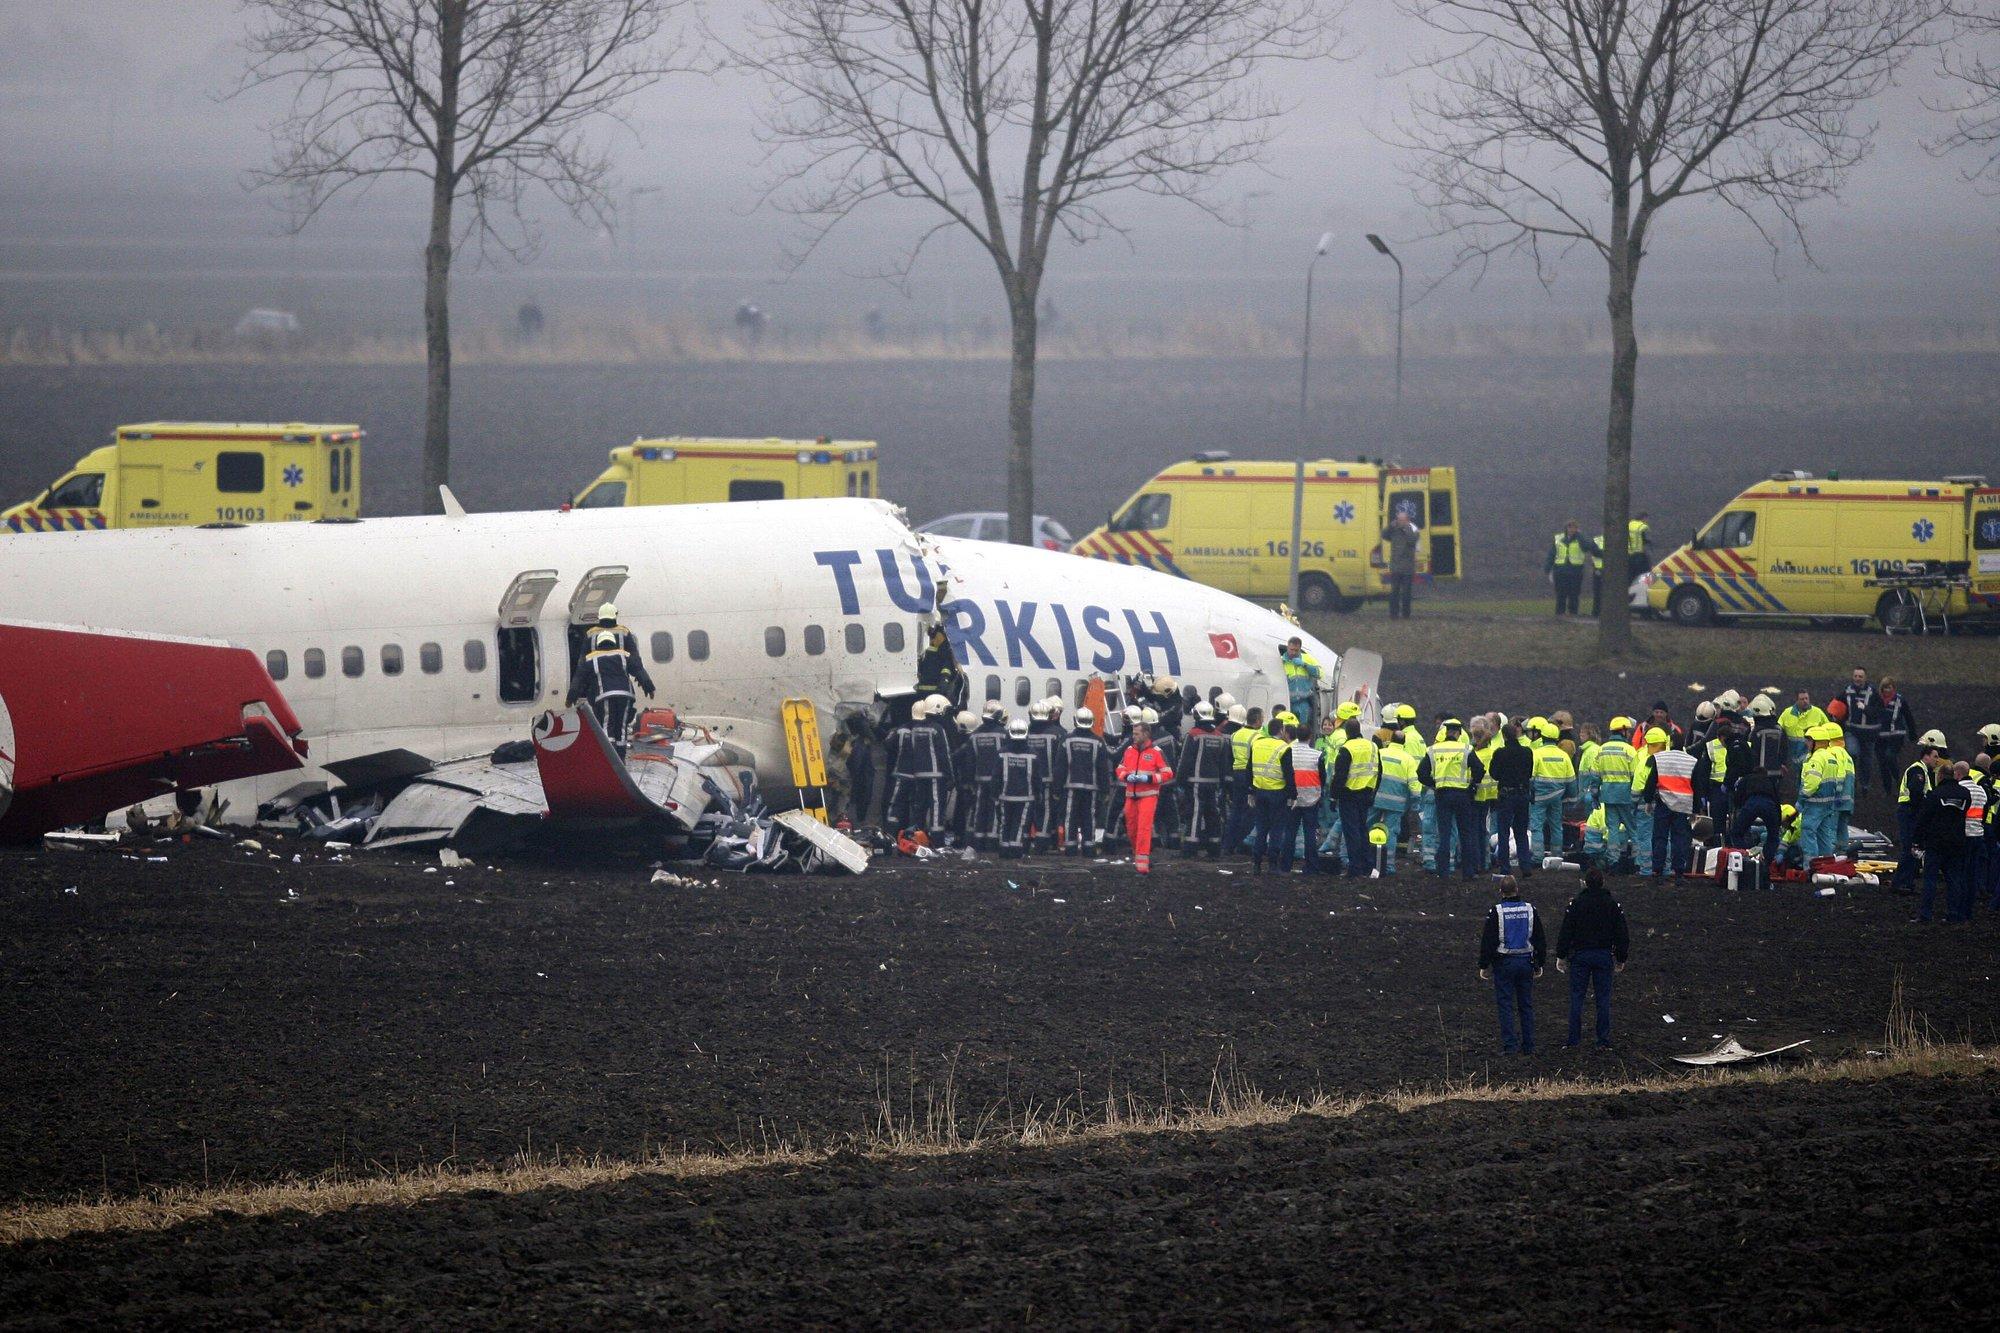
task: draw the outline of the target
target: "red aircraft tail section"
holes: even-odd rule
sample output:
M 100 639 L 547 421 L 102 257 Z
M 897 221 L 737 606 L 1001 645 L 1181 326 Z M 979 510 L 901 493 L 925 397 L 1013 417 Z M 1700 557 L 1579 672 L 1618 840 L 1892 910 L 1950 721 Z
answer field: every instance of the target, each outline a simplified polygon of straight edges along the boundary
M 535 756 L 550 820 L 625 820 L 665 814 L 639 790 L 592 712 L 584 707 L 540 714 L 533 727 Z
M 254 652 L 223 642 L 73 627 L 0 622 L 0 841 L 25 841 L 177 788 L 200 787 L 302 767 L 301 724 Z

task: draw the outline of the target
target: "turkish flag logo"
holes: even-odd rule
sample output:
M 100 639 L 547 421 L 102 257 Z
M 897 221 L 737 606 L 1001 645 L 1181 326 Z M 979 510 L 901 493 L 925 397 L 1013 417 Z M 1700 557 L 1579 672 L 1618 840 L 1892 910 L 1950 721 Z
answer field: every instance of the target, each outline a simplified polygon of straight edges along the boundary
M 1240 658 L 1240 651 L 1235 635 L 1228 633 L 1217 633 L 1211 632 L 1209 636 L 1213 650 L 1218 659 L 1233 660 Z

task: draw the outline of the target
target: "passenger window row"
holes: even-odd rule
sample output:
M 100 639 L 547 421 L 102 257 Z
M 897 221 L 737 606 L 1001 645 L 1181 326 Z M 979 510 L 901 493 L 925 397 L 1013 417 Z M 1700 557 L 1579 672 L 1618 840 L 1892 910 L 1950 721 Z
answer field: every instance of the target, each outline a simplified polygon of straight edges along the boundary
M 800 637 L 804 653 L 815 657 L 827 654 L 829 643 L 826 627 L 810 623 L 803 628 Z M 674 634 L 660 630 L 649 635 L 649 653 L 654 663 L 668 663 L 674 661 L 676 650 Z M 790 637 L 783 626 L 770 626 L 763 632 L 766 655 L 775 658 L 786 656 Z M 846 652 L 852 656 L 867 652 L 867 628 L 852 622 L 843 628 L 842 641 Z M 905 626 L 892 622 L 882 626 L 881 639 L 884 650 L 891 653 L 902 653 L 908 644 Z M 710 654 L 710 640 L 706 631 L 695 630 L 687 632 L 684 646 L 689 660 L 704 661 Z
M 440 675 L 444 668 L 444 654 L 441 644 L 426 641 L 418 647 L 418 668 L 425 675 Z M 366 669 L 366 652 L 361 646 L 349 645 L 338 650 L 341 673 L 350 679 L 362 676 Z M 301 669 L 306 679 L 321 679 L 328 673 L 327 653 L 320 648 L 307 648 L 300 655 Z M 387 676 L 401 675 L 405 668 L 405 652 L 400 644 L 381 645 L 378 659 L 380 671 Z M 484 671 L 486 664 L 486 646 L 481 640 L 469 639 L 463 645 L 463 659 L 466 672 L 475 674 Z M 273 681 L 284 681 L 290 675 L 291 663 L 286 650 L 272 649 L 265 654 L 265 665 Z

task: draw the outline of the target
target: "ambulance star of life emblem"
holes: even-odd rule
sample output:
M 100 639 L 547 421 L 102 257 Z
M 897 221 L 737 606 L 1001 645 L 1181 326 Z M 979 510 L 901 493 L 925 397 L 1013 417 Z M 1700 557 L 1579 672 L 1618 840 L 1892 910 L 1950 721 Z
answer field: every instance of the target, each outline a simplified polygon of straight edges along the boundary
M 1333 516 L 1337 522 L 1344 525 L 1353 521 L 1355 517 L 1355 507 L 1351 502 L 1343 501 L 1335 506 Z
M 296 463 L 286 466 L 283 472 L 283 480 L 288 487 L 296 488 L 303 484 L 305 477 L 304 469 Z
M 1912 536 L 1918 543 L 1927 543 L 1935 536 L 1935 526 L 1931 519 L 1923 518 L 1915 521 L 1912 526 Z

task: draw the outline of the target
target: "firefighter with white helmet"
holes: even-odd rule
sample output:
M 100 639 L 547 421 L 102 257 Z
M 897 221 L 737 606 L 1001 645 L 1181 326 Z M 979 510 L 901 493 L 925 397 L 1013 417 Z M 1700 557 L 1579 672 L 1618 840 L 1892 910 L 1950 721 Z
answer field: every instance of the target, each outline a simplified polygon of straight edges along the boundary
M 1087 708 L 1077 708 L 1072 717 L 1073 729 L 1064 736 L 1058 754 L 1062 824 L 1064 831 L 1064 851 L 1073 856 L 1093 854 L 1102 849 L 1103 833 L 1099 812 L 1101 803 L 1112 793 L 1112 755 L 1097 734 L 1097 715 Z
M 987 851 L 995 850 L 998 844 L 1000 808 L 998 804 L 1001 748 L 1008 732 L 1004 707 L 995 699 L 986 705 L 984 718 L 968 738 L 966 748 L 970 771 L 971 803 L 963 831 L 973 847 Z
M 1000 808 L 999 848 L 1002 858 L 1017 858 L 1023 855 L 1032 832 L 1034 808 L 1038 791 L 1046 786 L 1046 775 L 1040 771 L 1039 757 L 1030 742 L 1030 724 L 1026 718 L 1016 718 L 1008 723 L 1006 737 L 1001 747 L 998 800 Z
M 1028 731 L 1028 740 L 1037 757 L 1037 787 L 1032 809 L 1031 843 L 1036 852 L 1047 852 L 1052 846 L 1060 813 L 1059 767 L 1067 734 L 1062 724 L 1062 702 L 1059 697 L 1050 696 L 1037 701 Z
M 621 757 L 626 753 L 632 726 L 635 702 L 632 660 L 615 628 L 592 630 L 589 649 L 580 661 L 570 683 L 567 701 L 572 706 L 584 698 L 608 739 Z
M 1181 849 L 1186 856 L 1204 853 L 1213 859 L 1220 854 L 1225 811 L 1224 792 L 1230 769 L 1230 749 L 1228 738 L 1215 725 L 1215 707 L 1204 700 L 1193 707 L 1193 725 L 1181 743 L 1174 767 L 1177 777 L 1173 787 L 1181 790 Z

